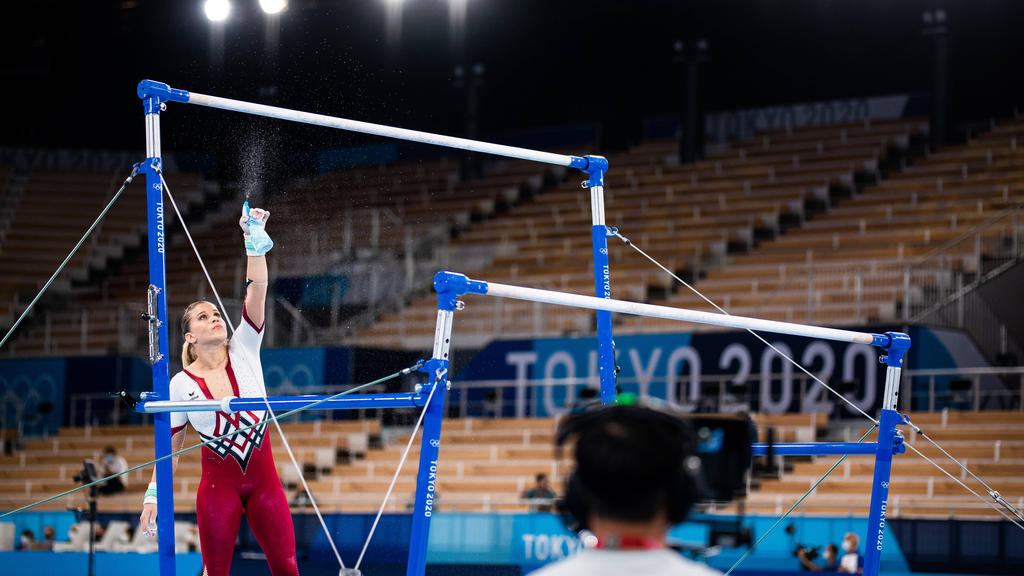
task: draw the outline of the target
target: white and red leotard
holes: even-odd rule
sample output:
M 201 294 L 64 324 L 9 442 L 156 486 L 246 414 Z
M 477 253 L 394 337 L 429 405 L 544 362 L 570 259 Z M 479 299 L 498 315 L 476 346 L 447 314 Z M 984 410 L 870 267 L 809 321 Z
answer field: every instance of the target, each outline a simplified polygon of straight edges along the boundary
M 204 442 L 258 422 L 264 422 L 257 426 L 206 445 L 202 449 L 202 473 L 196 504 L 204 573 L 210 576 L 228 576 L 242 513 L 246 514 L 251 528 L 266 557 L 273 576 L 294 576 L 298 574 L 294 530 L 287 499 L 277 473 L 271 449 L 270 430 L 265 420 L 265 411 L 247 411 L 230 414 L 204 411 L 202 412 L 171 412 L 172 435 L 184 429 L 186 422 L 190 423 Z M 265 397 L 259 352 L 263 334 L 247 315 L 243 306 L 242 320 L 229 343 L 226 371 L 235 397 Z M 203 378 L 184 370 L 173 377 L 170 383 L 170 400 L 181 401 L 213 398 Z

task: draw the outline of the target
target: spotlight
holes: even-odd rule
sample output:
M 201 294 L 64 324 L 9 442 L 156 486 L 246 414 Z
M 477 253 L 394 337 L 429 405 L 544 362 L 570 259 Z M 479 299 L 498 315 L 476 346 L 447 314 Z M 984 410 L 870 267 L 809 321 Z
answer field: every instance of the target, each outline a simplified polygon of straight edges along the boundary
M 213 22 L 221 22 L 227 19 L 230 12 L 231 6 L 229 0 L 207 0 L 204 4 L 204 11 L 208 19 Z
M 266 14 L 277 14 L 284 11 L 287 7 L 287 0 L 259 0 L 259 5 Z

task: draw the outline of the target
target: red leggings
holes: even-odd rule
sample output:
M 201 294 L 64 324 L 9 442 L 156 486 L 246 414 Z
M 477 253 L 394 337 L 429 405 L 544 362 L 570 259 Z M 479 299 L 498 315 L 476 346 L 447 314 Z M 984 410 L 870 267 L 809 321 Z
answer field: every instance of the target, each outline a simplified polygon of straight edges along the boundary
M 274 465 L 268 430 L 261 448 L 251 450 L 243 471 L 241 462 L 229 455 L 223 459 L 208 446 L 203 447 L 202 479 L 197 494 L 197 513 L 202 555 L 205 573 L 209 576 L 228 576 L 242 513 L 246 514 L 251 528 L 266 557 L 273 576 L 298 576 L 293 522 L 286 497 Z

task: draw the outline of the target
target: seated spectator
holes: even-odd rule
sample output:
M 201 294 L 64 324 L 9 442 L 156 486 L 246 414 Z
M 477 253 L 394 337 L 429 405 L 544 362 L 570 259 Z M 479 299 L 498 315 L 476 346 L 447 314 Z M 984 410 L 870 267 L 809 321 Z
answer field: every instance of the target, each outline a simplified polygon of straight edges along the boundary
M 551 512 L 553 508 L 553 501 L 558 495 L 550 488 L 547 475 L 544 473 L 538 473 L 535 478 L 535 484 L 532 488 L 528 489 L 522 494 L 522 498 L 530 500 L 530 512 Z
M 43 534 L 44 538 L 42 544 L 45 544 L 45 549 L 52 550 L 55 542 L 56 542 L 56 534 L 54 526 L 45 526 L 43 530 Z
M 183 540 L 183 543 L 189 552 L 200 552 L 200 542 L 198 525 L 189 523 L 189 525 L 187 534 Z
M 864 557 L 858 552 L 859 542 L 859 537 L 854 532 L 849 532 L 845 534 L 842 547 L 844 553 L 839 562 L 838 573 L 860 574 L 863 573 Z
M 305 490 L 299 488 L 296 492 L 290 503 L 291 507 L 305 508 L 311 506 L 311 502 L 308 495 Z
M 33 530 L 28 529 L 24 529 L 21 534 L 19 550 L 30 550 L 36 542 Z
M 101 463 L 102 469 L 101 476 L 105 477 L 123 472 L 128 468 L 126 460 L 122 457 L 118 455 L 116 449 L 112 446 L 107 446 L 104 450 L 104 457 Z M 125 491 L 125 476 L 119 476 L 108 481 L 98 488 L 98 492 L 103 495 L 108 495 Z

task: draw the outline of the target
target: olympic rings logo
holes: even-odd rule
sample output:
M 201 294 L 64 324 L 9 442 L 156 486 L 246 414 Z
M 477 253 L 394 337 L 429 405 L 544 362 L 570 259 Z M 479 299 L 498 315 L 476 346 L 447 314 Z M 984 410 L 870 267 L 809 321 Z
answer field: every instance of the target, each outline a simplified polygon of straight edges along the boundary
M 283 366 L 276 364 L 264 368 L 264 379 L 268 393 L 273 390 L 276 395 L 286 396 L 307 393 L 309 388 L 322 383 L 316 381 L 312 368 L 304 364 L 293 365 L 287 372 Z
M 51 402 L 56 406 L 60 400 L 57 396 L 57 385 L 52 375 L 48 374 L 33 374 L 19 373 L 10 378 L 0 375 L 0 417 L 6 426 L 11 427 L 24 414 L 33 410 L 44 402 Z

